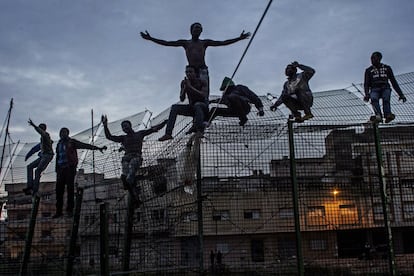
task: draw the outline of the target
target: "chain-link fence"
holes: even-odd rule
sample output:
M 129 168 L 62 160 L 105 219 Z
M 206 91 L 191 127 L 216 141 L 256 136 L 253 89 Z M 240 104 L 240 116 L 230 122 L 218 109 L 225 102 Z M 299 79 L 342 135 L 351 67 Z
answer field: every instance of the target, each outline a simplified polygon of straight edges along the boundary
M 370 108 L 355 94 L 347 90 L 338 90 L 315 94 L 314 119 L 301 123 L 290 122 L 282 111 L 269 112 L 272 99 L 261 97 L 265 107 L 265 116 L 259 117 L 251 112 L 245 127 L 239 127 L 238 118 L 215 118 L 201 138 L 185 134 L 192 125 L 191 118 L 178 117 L 171 140 L 159 143 L 163 130 L 147 137 L 143 150 L 144 163 L 137 174 L 137 190 L 142 204 L 136 207 L 120 181 L 122 152 L 117 144 L 106 140 L 100 126 L 75 136 L 79 140 L 109 147 L 105 153 L 79 151 L 80 163 L 76 179 L 77 192 L 74 214 L 52 219 L 55 209 L 55 186 L 52 163 L 42 177 L 40 197 L 25 196 L 22 192 L 25 185 L 25 164 L 17 159 L 33 145 L 17 145 L 10 150 L 9 172 L 5 186 L 7 215 L 0 223 L 0 275 L 195 275 L 414 275 L 414 172 L 414 153 L 412 115 L 412 73 L 398 77 L 408 99 L 407 105 L 392 101 L 397 120 L 389 124 L 373 124 L 369 122 Z M 135 129 L 141 126 L 143 113 L 129 117 Z M 113 134 L 121 135 L 120 120 L 108 125 Z M 160 122 L 168 116 L 167 110 L 153 121 Z M 15 151 L 17 156 L 14 163 L 12 156 Z M 411 80 L 404 83 L 405 76 Z

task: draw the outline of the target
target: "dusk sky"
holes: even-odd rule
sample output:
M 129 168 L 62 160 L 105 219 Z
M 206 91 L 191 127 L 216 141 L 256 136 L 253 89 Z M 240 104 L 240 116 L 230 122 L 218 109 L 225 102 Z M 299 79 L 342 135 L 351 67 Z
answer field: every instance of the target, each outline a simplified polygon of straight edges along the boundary
M 104 112 L 111 121 L 149 109 L 155 116 L 179 100 L 179 84 L 184 76 L 184 68 L 187 63 L 183 48 L 161 46 L 141 38 L 138 32 L 147 30 L 153 37 L 169 40 L 190 39 L 190 24 L 200 22 L 203 26 L 202 39 L 223 40 L 236 37 L 244 30 L 253 33 L 268 3 L 263 0 L 122 0 L 118 1 L 86 0 L 44 0 L 38 1 L 0 0 L 0 117 L 3 123 L 12 97 L 14 102 L 10 124 L 10 134 L 13 141 L 30 142 L 38 141 L 39 135 L 26 123 L 29 117 L 36 123 L 46 122 L 53 139 L 57 142 L 59 128 L 66 126 L 74 134 L 91 126 L 91 109 L 96 123 Z M 284 70 L 286 65 L 295 60 L 316 69 L 316 73 L 310 84 L 313 92 L 350 87 L 352 83 L 362 83 L 364 70 L 370 65 L 370 56 L 373 51 L 382 51 L 383 62 L 392 66 L 395 75 L 414 71 L 414 33 L 413 0 L 295 0 L 274 0 L 234 78 L 235 82 L 248 86 L 260 96 L 270 92 L 278 97 L 285 79 Z M 208 47 L 205 60 L 209 67 L 211 95 L 220 95 L 219 87 L 224 76 L 231 76 L 249 41 L 244 40 L 235 44 L 221 47 Z

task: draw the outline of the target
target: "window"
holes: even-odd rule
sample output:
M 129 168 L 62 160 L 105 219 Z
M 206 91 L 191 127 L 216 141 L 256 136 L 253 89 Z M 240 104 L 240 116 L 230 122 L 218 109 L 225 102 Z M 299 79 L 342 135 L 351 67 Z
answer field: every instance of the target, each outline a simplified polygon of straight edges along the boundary
M 382 205 L 381 203 L 374 203 L 373 207 L 373 211 L 374 221 L 383 221 L 384 219 Z
M 308 226 L 315 226 L 326 225 L 327 223 L 325 217 L 325 207 L 323 206 L 309 206 L 307 210 L 306 222 Z
M 323 206 L 312 206 L 308 207 L 308 216 L 310 217 L 314 217 L 318 218 L 321 217 L 325 217 L 325 207 Z
M 327 241 L 324 239 L 317 239 L 313 240 L 310 240 L 310 249 L 313 250 L 326 250 L 327 246 Z
M 292 218 L 294 217 L 294 213 L 293 208 L 280 208 L 279 211 L 279 218 L 283 219 L 287 219 Z
M 220 253 L 226 254 L 230 252 L 229 247 L 227 243 L 219 243 L 217 244 L 216 245 L 216 250 L 222 252 Z
M 245 210 L 244 213 L 244 218 L 247 219 L 260 219 L 260 215 L 261 211 L 259 210 Z
M 341 224 L 355 224 L 359 223 L 358 212 L 358 211 L 355 205 L 351 204 L 346 204 L 348 205 L 339 205 L 339 213 L 341 217 Z
M 152 213 L 152 218 L 155 220 L 164 220 L 166 217 L 166 210 L 164 209 L 156 209 L 158 210 L 153 210 Z
M 224 220 L 222 221 L 227 220 L 229 220 L 230 219 L 230 215 L 228 210 L 224 210 L 220 211 L 214 211 L 213 214 L 213 220 L 217 221 Z
M 134 222 L 140 222 L 141 220 L 141 212 L 136 212 L 134 218 Z
M 253 262 L 264 262 L 264 244 L 263 240 L 252 240 L 251 243 L 251 257 Z
M 186 212 L 188 213 L 184 213 L 182 217 L 183 221 L 184 222 L 197 221 L 198 219 L 197 213 L 195 212 Z
M 403 202 L 403 216 L 405 220 L 410 220 L 414 219 L 414 202 L 412 201 L 407 201 Z
M 51 212 L 43 212 L 42 215 L 43 218 L 50 218 L 51 216 Z

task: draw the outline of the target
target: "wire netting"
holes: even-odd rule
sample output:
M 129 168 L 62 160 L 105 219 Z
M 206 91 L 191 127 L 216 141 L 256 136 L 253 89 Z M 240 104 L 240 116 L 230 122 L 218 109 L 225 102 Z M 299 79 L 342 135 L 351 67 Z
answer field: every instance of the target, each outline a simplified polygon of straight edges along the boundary
M 143 150 L 144 161 L 137 175 L 137 185 L 142 203 L 138 208 L 133 208 L 128 192 L 120 181 L 122 152 L 118 144 L 106 140 L 100 124 L 73 137 L 82 141 L 108 147 L 106 152 L 79 151 L 80 162 L 76 182 L 77 189 L 83 191 L 79 214 L 52 219 L 55 209 L 54 163 L 42 176 L 40 204 L 34 217 L 35 204 L 32 197 L 23 195 L 22 190 L 25 186 L 25 170 L 24 155 L 34 144 L 12 145 L 1 175 L 7 195 L 6 214 L 0 224 L 0 274 L 15 275 L 21 271 L 28 252 L 26 275 L 63 275 L 70 271 L 74 275 L 187 275 L 206 273 L 213 275 L 298 275 L 302 265 L 306 275 L 391 275 L 394 269 L 401 275 L 414 275 L 414 212 L 413 169 L 414 155 L 412 113 L 412 73 L 399 76 L 400 84 L 408 99 L 405 105 L 392 100 L 393 111 L 397 116 L 394 122 L 377 126 L 369 122 L 371 108 L 361 100 L 361 95 L 347 90 L 338 90 L 315 93 L 314 119 L 300 124 L 293 123 L 290 130 L 285 110 L 267 111 L 264 117 L 257 116 L 253 110 L 245 127 L 239 127 L 238 118 L 215 118 L 201 138 L 185 133 L 192 126 L 192 118 L 178 117 L 173 134 L 174 140 L 159 142 L 164 130 L 146 137 Z M 134 129 L 143 129 L 144 112 L 130 117 Z M 119 120 L 108 124 L 112 133 L 119 136 L 122 132 Z M 152 120 L 153 125 L 167 118 L 169 109 Z M 270 108 L 272 98 L 261 97 L 266 110 Z

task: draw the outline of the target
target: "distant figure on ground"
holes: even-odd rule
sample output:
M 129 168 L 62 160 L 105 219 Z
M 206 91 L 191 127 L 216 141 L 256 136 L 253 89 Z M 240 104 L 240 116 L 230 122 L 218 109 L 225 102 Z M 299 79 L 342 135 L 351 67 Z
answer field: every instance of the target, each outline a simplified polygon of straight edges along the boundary
M 125 189 L 126 189 L 130 192 L 133 199 L 135 207 L 139 207 L 141 203 L 136 187 L 136 173 L 142 164 L 143 159 L 142 156 L 142 151 L 143 141 L 146 136 L 158 131 L 165 126 L 167 120 L 161 123 L 148 129 L 142 130 L 136 132 L 132 129 L 132 125 L 130 121 L 126 120 L 121 123 L 122 130 L 127 134 L 116 136 L 111 134 L 108 125 L 107 115 L 103 115 L 101 119 L 103 124 L 106 138 L 114 142 L 121 143 L 125 153 L 122 159 L 122 170 L 121 179 Z
M 309 86 L 309 81 L 315 73 L 315 70 L 311 67 L 300 64 L 296 61 L 288 65 L 285 70 L 285 73 L 288 79 L 285 83 L 281 94 L 277 101 L 271 106 L 271 110 L 274 111 L 283 103 L 290 109 L 294 118 L 296 122 L 302 122 L 310 119 L 314 117 L 311 112 L 311 108 L 313 104 L 313 95 L 311 90 Z M 297 68 L 301 69 L 303 72 L 297 74 Z M 298 110 L 303 110 L 305 114 L 302 118 L 301 112 Z
M 210 257 L 211 267 L 214 268 L 215 260 L 215 254 L 213 250 L 211 250 L 210 255 Z
M 246 39 L 251 35 L 248 31 L 248 33 L 242 32 L 239 37 L 222 41 L 218 41 L 209 39 L 201 39 L 199 38 L 202 31 L 202 25 L 197 22 L 191 25 L 190 30 L 192 38 L 188 40 L 184 39 L 173 41 L 167 41 L 159 39 L 153 37 L 146 31 L 140 33 L 143 38 L 164 46 L 183 47 L 185 51 L 188 63 L 188 65 L 193 67 L 196 71 L 197 77 L 207 82 L 207 86 L 209 83 L 208 67 L 205 62 L 205 54 L 207 47 L 212 46 L 223 46 L 227 45 L 232 44 L 241 40 Z
M 75 139 L 69 137 L 69 129 L 65 127 L 61 128 L 59 133 L 60 139 L 58 142 L 56 149 L 56 172 L 57 176 L 56 185 L 56 212 L 53 218 L 57 218 L 63 216 L 63 202 L 65 187 L 67 188 L 67 207 L 66 209 L 68 217 L 73 215 L 74 201 L 74 183 L 78 161 L 77 149 L 81 149 L 98 150 L 102 152 L 106 150 L 106 146 L 102 147 L 99 147 L 81 142 Z
M 376 122 L 382 122 L 385 116 L 385 123 L 388 123 L 395 119 L 395 115 L 391 111 L 390 99 L 391 95 L 391 88 L 389 82 L 390 81 L 394 89 L 399 96 L 399 100 L 401 100 L 404 104 L 407 100 L 400 88 L 397 82 L 390 66 L 385 64 L 381 63 L 382 55 L 380 52 L 374 52 L 371 56 L 371 61 L 372 65 L 365 70 L 364 81 L 364 88 L 365 94 L 364 101 L 368 102 L 370 99 L 375 115 L 370 118 L 371 121 Z M 378 100 L 382 98 L 383 112 L 381 112 L 381 108 Z
M 35 161 L 31 162 L 27 167 L 27 186 L 22 191 L 27 195 L 36 195 L 39 189 L 39 186 L 41 174 L 47 167 L 50 162 L 53 158 L 54 154 L 52 145 L 53 143 L 48 132 L 46 132 L 47 127 L 46 124 L 42 123 L 37 126 L 33 122 L 29 117 L 28 123 L 41 135 L 40 143 L 33 147 L 27 154 L 25 158 L 25 161 L 35 153 L 39 152 L 38 157 Z M 33 180 L 33 171 L 35 168 L 35 177 Z
M 259 116 L 264 116 L 263 104 L 260 98 L 252 91 L 246 86 L 240 84 L 236 85 L 234 83 L 229 77 L 225 77 L 221 85 L 220 90 L 224 92 L 222 98 L 215 99 L 210 101 L 210 103 L 220 103 L 225 104 L 228 108 L 215 107 L 210 110 L 209 117 L 211 122 L 216 116 L 231 117 L 239 117 L 239 126 L 244 126 L 247 121 L 247 116 L 250 112 L 251 108 L 250 104 L 254 104 L 258 111 Z
M 209 94 L 206 80 L 198 79 L 195 70 L 192 66 L 187 65 L 185 70 L 186 76 L 181 83 L 180 100 L 182 102 L 188 97 L 189 104 L 175 104 L 171 107 L 167 125 L 166 128 L 165 135 L 158 139 L 162 141 L 173 139 L 172 134 L 176 119 L 178 115 L 188 116 L 192 116 L 194 120 L 194 124 L 193 128 L 198 135 L 202 135 L 204 131 L 206 121 L 208 113 L 208 100 Z
M 217 265 L 220 267 L 222 263 L 222 254 L 220 250 L 219 249 L 216 256 L 217 260 Z

